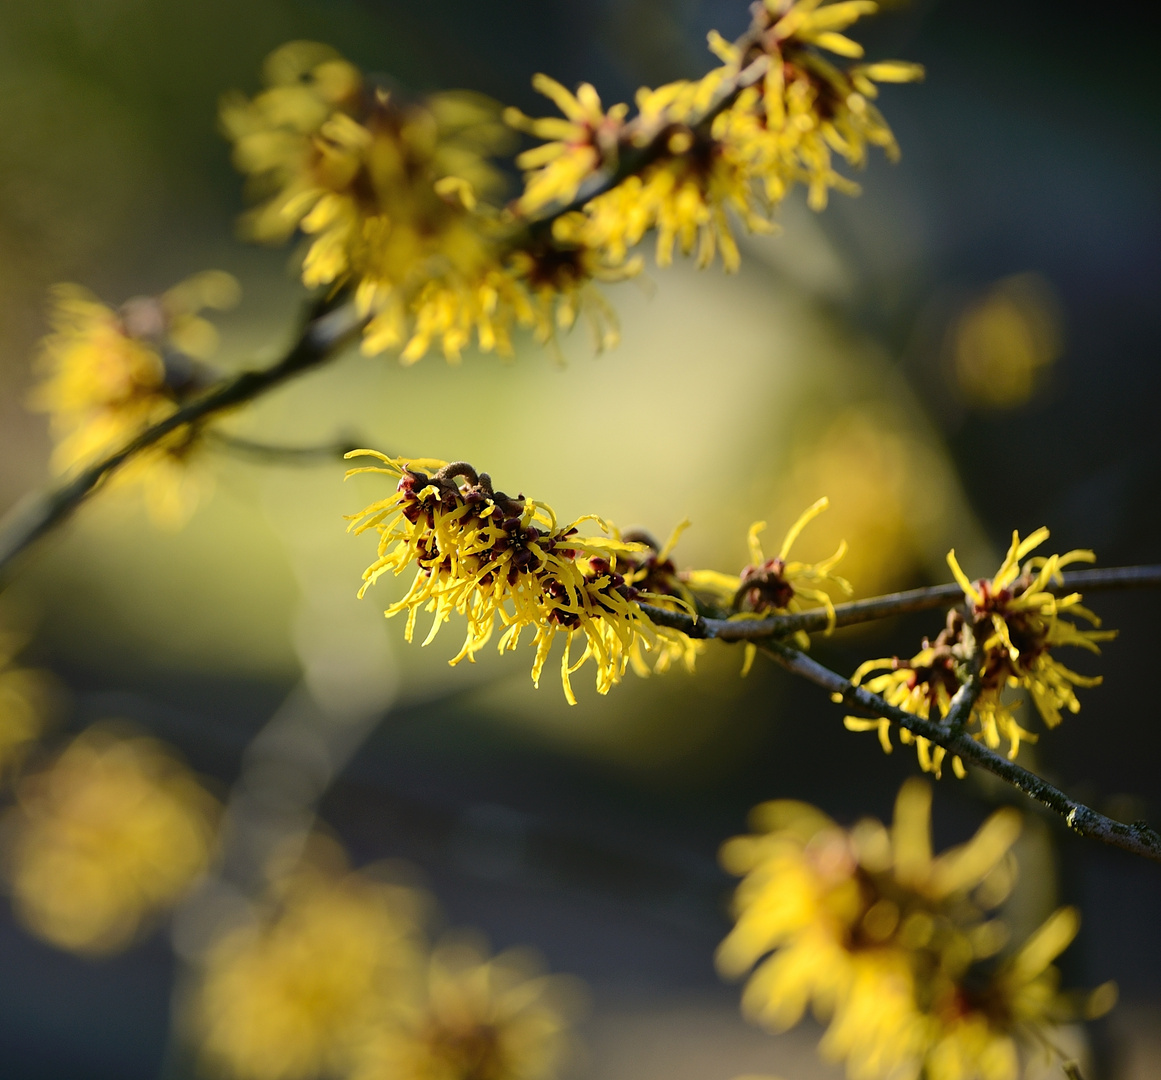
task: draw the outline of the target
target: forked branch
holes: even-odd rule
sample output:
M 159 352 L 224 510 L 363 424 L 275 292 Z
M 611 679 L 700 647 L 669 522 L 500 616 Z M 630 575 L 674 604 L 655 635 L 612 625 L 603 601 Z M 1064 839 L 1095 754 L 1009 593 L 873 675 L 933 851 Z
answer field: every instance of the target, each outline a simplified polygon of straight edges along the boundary
M 881 697 L 853 683 L 797 650 L 776 642 L 767 642 L 758 647 L 788 670 L 829 691 L 834 699 L 857 711 L 886 719 L 944 749 L 948 752 L 997 776 L 1063 817 L 1068 827 L 1079 834 L 1157 862 L 1161 862 L 1161 836 L 1144 822 L 1126 824 L 1116 821 L 1069 797 L 1064 792 L 964 733 L 960 724 L 931 722 L 891 705 Z M 970 699 L 970 682 L 955 697 Z

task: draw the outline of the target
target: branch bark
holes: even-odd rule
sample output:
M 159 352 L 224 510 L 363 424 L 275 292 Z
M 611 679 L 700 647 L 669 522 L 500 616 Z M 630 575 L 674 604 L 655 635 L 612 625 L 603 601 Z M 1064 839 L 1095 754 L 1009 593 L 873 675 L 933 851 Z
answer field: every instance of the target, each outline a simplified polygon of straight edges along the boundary
M 855 686 L 848 680 L 799 651 L 776 642 L 768 642 L 758 647 L 789 671 L 829 691 L 833 699 L 861 712 L 885 718 L 970 763 L 992 773 L 1063 817 L 1068 827 L 1081 836 L 1089 837 L 1161 864 L 1161 836 L 1144 822 L 1125 824 L 1114 820 L 1071 798 L 1052 784 L 993 751 L 953 726 L 922 719 L 894 706 L 862 687 Z M 968 683 L 961 692 L 970 697 Z
M 762 641 L 791 634 L 800 630 L 810 633 L 825 631 L 831 625 L 824 609 L 818 608 L 796 614 L 774 615 L 764 619 L 731 620 L 710 618 L 695 619 L 686 613 L 640 605 L 655 624 L 680 630 L 693 638 L 714 638 L 725 641 Z M 835 605 L 834 627 L 843 627 L 895 616 L 953 606 L 962 600 L 962 590 L 958 584 L 952 583 L 894 593 L 872 598 Z M 1064 572 L 1062 585 L 1049 584 L 1048 590 L 1057 593 L 1151 587 L 1161 587 L 1161 565 L 1106 568 Z

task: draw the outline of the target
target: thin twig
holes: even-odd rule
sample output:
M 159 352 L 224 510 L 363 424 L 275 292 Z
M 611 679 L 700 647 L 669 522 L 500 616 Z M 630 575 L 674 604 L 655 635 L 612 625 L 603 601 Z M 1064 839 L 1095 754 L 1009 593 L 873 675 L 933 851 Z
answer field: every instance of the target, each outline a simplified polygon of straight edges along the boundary
M 978 671 L 973 664 L 970 676 L 951 699 L 944 724 L 950 734 L 958 735 L 964 732 L 971 716 L 972 711 L 983 686 Z
M 208 431 L 205 436 L 206 440 L 228 452 L 265 464 L 305 467 L 329 463 L 341 463 L 349 452 L 368 446 L 368 441 L 349 438 L 312 446 L 287 446 L 268 444 L 231 435 L 218 431 Z
M 680 630 L 694 638 L 714 638 L 725 641 L 760 641 L 801 631 L 812 633 L 900 615 L 952 606 L 962 600 L 963 592 L 959 584 L 952 583 L 888 594 L 868 599 L 835 605 L 833 624 L 824 609 L 819 608 L 796 614 L 774 615 L 764 619 L 729 620 L 709 618 L 694 619 L 689 614 L 641 605 L 646 614 L 657 624 Z M 1161 565 L 1108 568 L 1065 572 L 1062 585 L 1048 584 L 1048 591 L 1063 593 L 1081 590 L 1090 591 L 1161 586 Z
M 1063 817 L 1067 825 L 1075 832 L 1156 862 L 1161 862 L 1161 836 L 1142 821 L 1127 825 L 1116 821 L 1071 798 L 1048 782 L 993 751 L 960 730 L 957 734 L 948 726 L 924 719 L 891 705 L 878 695 L 858 686 L 799 651 L 776 642 L 761 644 L 761 649 L 788 670 L 829 691 L 836 700 L 858 711 L 885 718 L 957 756 L 999 777 Z
M 99 484 L 133 456 L 155 444 L 184 425 L 199 422 L 255 398 L 295 376 L 327 362 L 359 329 L 363 322 L 351 306 L 332 299 L 314 305 L 301 333 L 284 357 L 269 368 L 243 372 L 230 377 L 139 434 L 125 446 L 83 470 L 74 477 L 22 500 L 0 520 L 0 579 L 16 557 L 71 514 Z

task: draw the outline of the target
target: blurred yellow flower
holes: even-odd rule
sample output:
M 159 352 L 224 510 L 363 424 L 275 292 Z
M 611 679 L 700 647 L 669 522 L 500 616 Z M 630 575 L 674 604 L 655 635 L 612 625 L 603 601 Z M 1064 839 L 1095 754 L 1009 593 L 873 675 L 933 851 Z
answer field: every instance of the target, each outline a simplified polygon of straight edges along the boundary
M 884 1080 L 923 1075 L 930 1080 L 1018 1080 L 1019 1046 L 1052 1045 L 1049 1036 L 1055 1025 L 1111 1008 L 1114 992 L 1108 984 L 1089 995 L 1068 997 L 1057 992 L 1058 972 L 1050 964 L 1075 935 L 1077 920 L 1073 909 L 1061 909 L 1021 947 L 1001 958 L 1008 929 L 990 915 L 1011 889 L 1015 864 L 1008 852 L 1020 829 L 1020 816 L 1010 809 L 995 812 L 968 843 L 933 857 L 930 834 L 930 787 L 912 779 L 900 789 L 891 830 L 868 818 L 846 831 L 813 807 L 785 800 L 761 805 L 752 814 L 756 834 L 731 840 L 722 849 L 723 866 L 744 878 L 735 896 L 736 925 L 719 948 L 717 962 L 723 974 L 736 977 L 752 970 L 741 1002 L 746 1016 L 763 1025 L 782 1030 L 797 1023 L 808 1006 L 829 1023 L 819 1048 L 827 1058 L 845 1061 L 852 1080 Z
M 528 958 L 513 951 L 489 959 L 483 949 L 464 939 L 448 940 L 437 946 L 416 971 L 413 979 L 400 998 L 388 1004 L 366 1037 L 347 1080 L 549 1080 L 557 1075 L 571 1050 L 570 1025 L 577 1010 L 578 990 L 570 979 L 540 975 Z
M 228 308 L 238 300 L 237 281 L 222 271 L 209 271 L 192 277 L 157 297 L 135 297 L 114 311 L 74 284 L 56 286 L 51 314 L 52 332 L 43 340 L 36 364 L 43 378 L 30 397 L 31 408 L 48 413 L 55 444 L 51 465 L 57 473 L 70 473 L 89 465 L 124 446 L 148 427 L 175 412 L 184 400 L 207 386 L 211 373 L 200 363 L 217 348 L 217 331 L 197 313 L 204 308 Z M 201 483 L 185 466 L 197 434 L 193 428 L 183 426 L 115 472 L 114 482 L 142 483 L 149 512 L 160 524 L 181 524 L 196 504 Z
M 151 921 L 179 900 L 208 862 L 213 843 L 218 804 L 168 751 L 152 739 L 120 735 L 112 727 L 96 726 L 79 735 L 48 768 L 21 781 L 16 808 L 9 812 L 8 872 L 18 917 L 32 933 L 59 947 L 83 954 L 105 954 L 124 949 Z
M 531 328 L 542 343 L 572 325 L 583 310 L 601 347 L 616 342 L 615 321 L 590 284 L 593 279 L 617 280 L 636 272 L 636 265 L 613 266 L 583 241 L 558 241 L 550 231 L 523 231 L 491 202 L 503 189 L 503 177 L 488 158 L 507 149 L 514 136 L 500 121 L 499 106 L 478 94 L 448 91 L 411 104 L 375 85 L 328 46 L 300 41 L 281 46 L 265 62 L 266 89 L 250 100 L 236 93 L 223 99 L 221 117 L 238 169 L 249 176 L 260 204 L 243 221 L 255 240 L 281 242 L 299 229 L 311 238 L 301 269 L 306 286 L 350 286 L 361 313 L 368 318 L 362 350 L 370 355 L 398 348 L 403 363 L 414 363 L 436 345 L 453 362 L 473 343 L 482 351 L 511 355 L 514 327 Z
M 21 644 L 17 637 L 0 631 L 0 781 L 6 780 L 11 773 L 19 768 L 27 752 L 42 732 L 46 718 L 48 689 L 47 677 L 42 672 L 18 667 L 13 662 Z
M 543 74 L 536 74 L 532 82 L 534 89 L 553 100 L 564 118 L 531 119 L 515 108 L 505 109 L 503 118 L 512 127 L 548 141 L 519 155 L 515 164 L 526 172 L 525 189 L 517 204 L 522 214 L 532 215 L 554 204 L 568 204 L 575 198 L 582 183 L 600 168 L 616 165 L 619 139 L 629 106 L 621 103 L 605 112 L 597 92 L 591 84 L 582 83 L 574 95 L 555 80 Z
M 682 633 L 655 625 L 638 606 L 638 598 L 672 609 L 688 608 L 688 602 L 676 595 L 647 593 L 628 583 L 626 573 L 640 574 L 648 544 L 621 540 L 614 528 L 593 514 L 561 527 L 548 505 L 494 490 L 490 477 L 464 462 L 449 463 L 427 459 L 395 459 L 364 449 L 347 456 L 370 455 L 383 463 L 347 473 L 379 473 L 398 480 L 396 492 L 351 516 L 351 530 L 357 534 L 372 529 L 379 533 L 378 559 L 366 570 L 360 596 L 384 574 L 398 575 L 415 565 L 415 575 L 407 594 L 385 611 L 388 617 L 407 611 L 405 638 L 410 641 L 421 609 L 434 615 L 424 644 L 430 643 L 453 613 L 466 617 L 468 626 L 463 646 L 450 664 L 470 659 L 491 639 L 498 621 L 503 628 L 498 644 L 500 652 L 516 649 L 523 629 L 532 629 L 535 652 L 531 678 L 537 683 L 557 635 L 564 637 L 560 674 L 567 700 L 576 704 L 569 677 L 591 658 L 595 662 L 597 690 L 603 694 L 619 682 L 629 664 L 644 668 L 643 653 L 655 653 L 659 671 L 679 657 L 691 666 L 696 652 Z M 580 536 L 579 525 L 593 520 L 600 534 Z M 578 660 L 572 661 L 572 645 L 579 636 L 585 647 Z
M 283 241 L 299 228 L 312 238 L 302 266 L 303 283 L 310 287 L 353 283 L 361 311 L 371 317 L 363 346 L 370 354 L 401 345 L 406 362 L 420 358 L 435 338 L 453 360 L 477 331 L 482 346 L 505 349 L 512 317 L 510 289 L 480 215 L 474 214 L 477 196 L 500 190 L 502 177 L 487 163 L 487 155 L 504 146 L 508 136 L 492 103 L 478 95 L 457 92 L 434 96 L 424 104 L 406 105 L 384 90 L 369 84 L 355 67 L 325 45 L 301 41 L 284 44 L 267 59 L 264 72 L 267 89 L 250 100 L 237 93 L 222 99 L 222 128 L 234 144 L 234 164 L 251 178 L 256 195 L 265 200 L 243 220 L 249 235 L 260 241 Z
M 732 136 L 750 156 L 769 200 L 778 201 L 797 182 L 807 185 L 809 205 L 818 211 L 825 207 L 830 188 L 854 195 L 859 188 L 835 170 L 832 157 L 837 154 L 853 167 L 863 166 L 870 146 L 880 147 L 892 161 L 900 153 L 892 131 L 872 101 L 878 96 L 877 83 L 901 83 L 923 79 L 922 66 L 897 60 L 854 64 L 843 70 L 819 50 L 857 61 L 863 56 L 863 47 L 841 33 L 865 15 L 874 13 L 878 6 L 868 0 L 840 0 L 828 4 L 812 0 L 766 0 L 768 27 L 763 36 L 764 46 L 773 59 L 761 87 L 760 103 L 755 107 L 730 109 L 729 120 L 735 129 Z M 740 61 L 719 38 L 710 43 L 730 63 Z
M 1044 371 L 1060 357 L 1063 336 L 1060 304 L 1046 280 L 1036 274 L 1024 273 L 1002 279 L 962 312 L 949 331 L 948 345 L 959 390 L 970 403 L 995 408 L 1012 408 L 1030 400 Z
M 397 1001 L 417 963 L 419 897 L 408 889 L 375 881 L 362 874 L 341 872 L 318 861 L 310 861 L 277 881 L 263 907 L 248 921 L 224 933 L 207 952 L 202 980 L 193 1005 L 192 1027 L 206 1063 L 239 1080 L 305 1080 L 321 1076 L 348 1075 L 356 1049 L 367 1028 Z

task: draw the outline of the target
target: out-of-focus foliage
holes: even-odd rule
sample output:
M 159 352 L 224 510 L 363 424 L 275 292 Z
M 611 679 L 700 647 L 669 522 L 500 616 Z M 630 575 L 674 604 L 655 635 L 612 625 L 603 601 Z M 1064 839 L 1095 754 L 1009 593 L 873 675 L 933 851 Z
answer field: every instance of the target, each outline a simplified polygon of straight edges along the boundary
M 29 931 L 59 947 L 84 954 L 108 954 L 124 948 L 159 915 L 179 900 L 209 861 L 218 804 L 172 754 L 153 739 L 123 734 L 113 725 L 97 725 L 80 734 L 43 770 L 23 778 L 17 790 L 17 805 L 5 815 L 6 869 L 17 914 Z
M 998 810 L 969 842 L 933 858 L 930 831 L 931 789 L 914 779 L 900 789 L 891 829 L 868 818 L 846 831 L 812 806 L 787 800 L 763 804 L 752 813 L 755 834 L 730 840 L 721 851 L 724 866 L 744 878 L 735 897 L 736 926 L 719 948 L 718 965 L 725 975 L 739 976 L 753 968 L 743 995 L 743 1011 L 755 1022 L 779 1031 L 795 1025 L 808 1007 L 830 1022 L 819 1048 L 826 1058 L 845 1061 L 852 1080 L 926 1076 L 927 1080 L 1019 1080 L 1022 1054 L 1051 1044 L 1055 1026 L 1108 1011 L 1116 999 L 1115 987 L 1108 983 L 1089 994 L 1062 994 L 1053 961 L 1075 937 L 1080 921 L 1074 908 L 1060 908 L 1026 942 L 1011 944 L 1006 924 L 994 914 L 1010 892 L 1017 867 L 1009 852 L 1021 828 L 1017 812 Z

